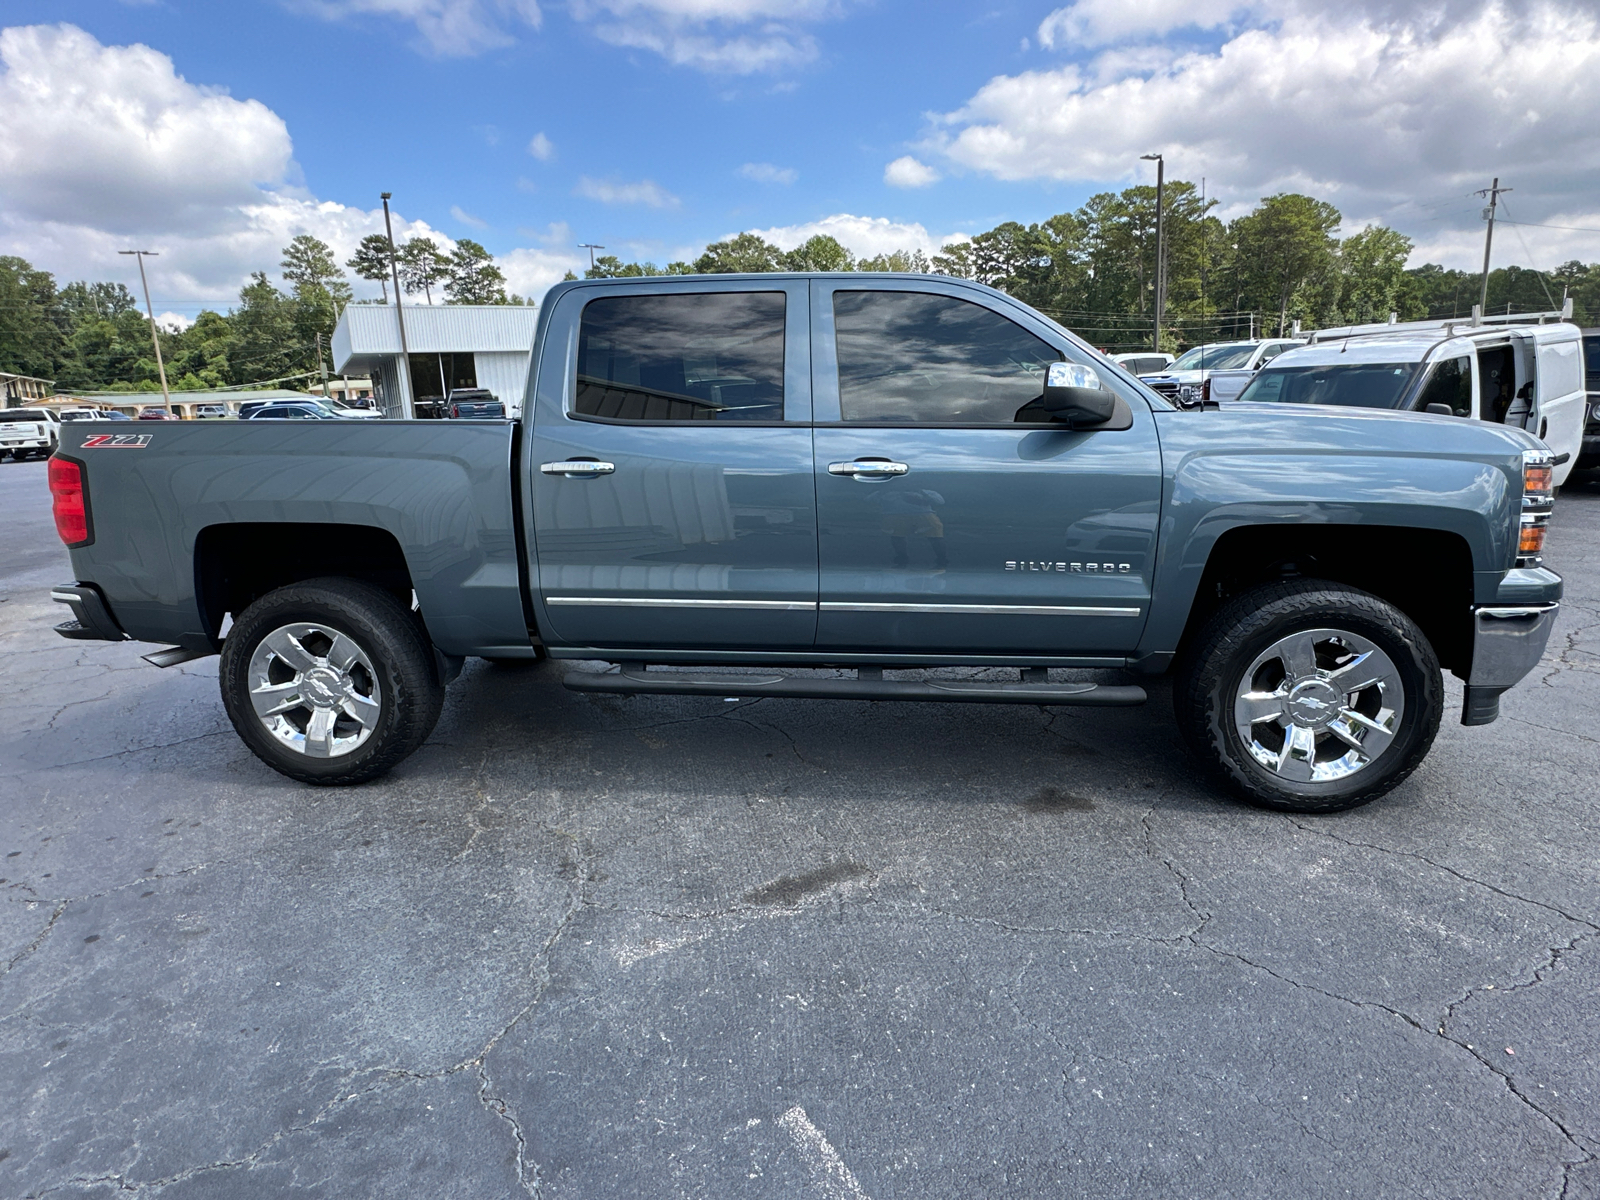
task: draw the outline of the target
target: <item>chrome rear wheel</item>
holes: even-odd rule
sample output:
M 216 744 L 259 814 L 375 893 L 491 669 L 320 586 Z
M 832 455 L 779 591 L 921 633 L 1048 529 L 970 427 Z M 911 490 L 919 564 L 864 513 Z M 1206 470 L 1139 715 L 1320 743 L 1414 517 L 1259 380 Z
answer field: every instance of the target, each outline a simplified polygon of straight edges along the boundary
M 348 635 L 320 623 L 296 622 L 278 627 L 259 641 L 248 666 L 250 700 L 257 716 L 268 733 L 283 746 L 312 758 L 335 758 L 357 751 L 376 730 L 383 706 L 376 671 L 367 653 Z

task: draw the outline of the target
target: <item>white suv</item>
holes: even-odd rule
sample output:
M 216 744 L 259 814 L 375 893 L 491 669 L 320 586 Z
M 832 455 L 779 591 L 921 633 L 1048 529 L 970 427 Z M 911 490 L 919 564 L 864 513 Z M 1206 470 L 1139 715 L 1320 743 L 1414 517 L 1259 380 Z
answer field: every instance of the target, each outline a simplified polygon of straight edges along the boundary
M 1182 407 L 1193 408 L 1210 399 L 1233 399 L 1243 388 L 1251 374 L 1286 351 L 1305 344 L 1304 339 L 1269 339 L 1206 344 L 1194 347 L 1183 353 L 1165 372 L 1139 376 L 1147 385 Z M 1222 395 L 1210 394 L 1220 389 L 1220 378 L 1210 390 L 1202 386 L 1222 373 L 1232 386 Z

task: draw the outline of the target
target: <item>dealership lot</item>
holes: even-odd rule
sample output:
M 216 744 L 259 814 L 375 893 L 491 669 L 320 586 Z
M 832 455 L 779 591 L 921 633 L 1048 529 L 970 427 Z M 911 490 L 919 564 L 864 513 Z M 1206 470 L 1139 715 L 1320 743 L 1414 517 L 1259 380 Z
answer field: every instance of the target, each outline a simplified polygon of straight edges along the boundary
M 309 790 L 251 758 L 221 713 L 214 658 L 159 672 L 138 659 L 150 647 L 62 641 L 47 588 L 72 576 L 50 523 L 43 463 L 0 464 L 0 1064 L 0 1195 L 226 1197 L 391 1195 L 784 1197 L 1165 1196 L 1600 1196 L 1600 875 L 1596 862 L 1600 721 L 1600 481 L 1575 481 L 1558 501 L 1547 562 L 1567 578 L 1566 603 L 1546 660 L 1483 730 L 1448 723 L 1413 779 L 1369 808 L 1322 820 L 1254 812 L 1214 796 L 1192 774 L 1158 686 L 1148 709 L 1112 710 L 576 696 L 559 687 L 560 664 L 505 668 L 470 662 L 429 745 L 382 782 L 354 789 Z

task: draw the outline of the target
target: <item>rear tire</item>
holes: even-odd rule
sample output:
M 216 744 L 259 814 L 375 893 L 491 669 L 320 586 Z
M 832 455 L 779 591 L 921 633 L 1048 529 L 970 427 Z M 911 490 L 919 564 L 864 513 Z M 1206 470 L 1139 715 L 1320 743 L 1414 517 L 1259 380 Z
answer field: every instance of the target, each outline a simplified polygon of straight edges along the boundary
M 389 771 L 424 742 L 438 720 L 444 696 L 429 640 L 418 619 L 390 593 L 353 579 L 324 578 L 282 587 L 255 601 L 238 616 L 223 647 L 219 676 L 224 707 L 241 739 L 268 766 L 298 781 L 319 785 L 350 785 L 374 779 Z
M 1437 656 L 1415 623 L 1396 607 L 1369 593 L 1327 581 L 1299 580 L 1256 588 L 1230 601 L 1204 627 L 1180 660 L 1173 694 L 1178 725 L 1188 745 L 1216 780 L 1250 803 L 1275 810 L 1311 814 L 1345 811 L 1379 798 L 1408 777 L 1428 752 L 1440 724 L 1444 692 Z

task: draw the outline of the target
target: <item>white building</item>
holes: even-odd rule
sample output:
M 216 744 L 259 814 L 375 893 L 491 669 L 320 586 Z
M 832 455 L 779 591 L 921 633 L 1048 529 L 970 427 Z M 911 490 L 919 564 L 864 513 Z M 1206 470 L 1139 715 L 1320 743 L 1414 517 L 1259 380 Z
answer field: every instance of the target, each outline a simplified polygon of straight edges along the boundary
M 452 390 L 471 387 L 486 388 L 505 404 L 508 416 L 520 416 L 538 313 L 534 306 L 405 305 L 398 310 L 393 305 L 353 304 L 343 310 L 332 337 L 333 370 L 341 374 L 371 376 L 378 405 L 389 416 L 431 415 Z M 402 351 L 401 319 L 409 365 Z

